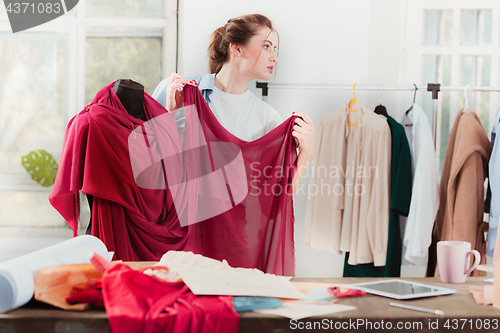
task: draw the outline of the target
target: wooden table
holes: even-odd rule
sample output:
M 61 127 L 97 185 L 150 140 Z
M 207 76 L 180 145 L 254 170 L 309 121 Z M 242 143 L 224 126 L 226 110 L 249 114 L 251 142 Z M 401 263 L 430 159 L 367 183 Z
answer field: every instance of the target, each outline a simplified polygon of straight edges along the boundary
M 398 327 L 411 328 L 403 332 L 500 332 L 500 311 L 490 306 L 477 305 L 469 291 L 469 284 L 484 285 L 483 278 L 469 278 L 465 284 L 456 285 L 440 283 L 439 278 L 404 278 L 407 280 L 455 289 L 457 294 L 397 302 L 445 311 L 444 317 L 426 313 L 391 307 L 388 304 L 392 299 L 368 294 L 362 297 L 339 299 L 338 304 L 356 306 L 356 310 L 318 317 L 307 318 L 299 321 L 292 321 L 286 318 L 249 312 L 240 314 L 240 332 L 250 333 L 263 332 L 325 332 L 330 331 L 353 332 L 370 332 L 399 331 Z M 46 305 L 33 301 L 22 307 L 6 314 L 0 314 L 0 333 L 31 332 L 35 333 L 48 332 L 110 332 L 106 312 L 97 310 L 89 310 L 82 312 L 59 310 Z M 311 282 L 325 282 L 335 284 L 366 282 L 376 280 L 372 278 L 332 278 L 330 279 L 296 279 L 292 281 Z

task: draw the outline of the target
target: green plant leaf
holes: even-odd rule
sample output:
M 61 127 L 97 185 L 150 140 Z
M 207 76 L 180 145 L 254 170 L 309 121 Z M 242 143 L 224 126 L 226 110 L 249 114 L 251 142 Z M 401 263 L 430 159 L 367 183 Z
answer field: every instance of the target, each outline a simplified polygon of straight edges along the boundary
M 57 172 L 58 166 L 57 162 L 54 159 L 51 154 L 43 150 L 32 151 L 23 157 L 21 163 L 26 170 L 36 182 L 45 187 L 50 186 L 54 184 L 55 178 Z

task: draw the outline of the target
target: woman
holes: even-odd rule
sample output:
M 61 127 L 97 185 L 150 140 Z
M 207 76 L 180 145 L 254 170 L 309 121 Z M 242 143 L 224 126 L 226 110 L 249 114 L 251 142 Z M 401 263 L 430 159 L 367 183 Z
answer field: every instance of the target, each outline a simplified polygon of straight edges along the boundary
M 182 88 L 188 85 L 198 87 L 219 123 L 230 133 L 245 141 L 253 141 L 267 134 L 282 123 L 279 113 L 246 88 L 250 80 L 269 80 L 275 68 L 278 58 L 276 52 L 277 46 L 271 21 L 263 15 L 253 14 L 230 19 L 225 26 L 219 28 L 213 32 L 208 50 L 210 74 L 200 76 L 184 78 L 175 73 L 158 85 L 152 96 L 172 113 L 180 133 L 184 132 L 184 95 Z M 264 204 L 261 197 L 248 195 L 244 204 L 239 204 L 221 216 L 195 224 L 193 234 L 197 244 L 195 251 L 208 257 L 220 260 L 225 259 L 233 267 L 258 268 L 269 273 L 284 275 L 294 275 L 293 214 L 292 202 L 279 206 L 282 202 L 280 198 L 269 198 Z M 296 117 L 291 135 L 298 140 L 299 152 L 296 171 L 291 182 L 293 194 L 298 186 L 313 152 L 314 126 L 307 114 L 300 112 L 295 112 Z M 266 192 L 266 182 L 257 182 L 258 191 Z
M 183 96 L 182 89 L 186 84 L 198 87 L 219 122 L 233 135 L 247 141 L 252 141 L 261 137 L 268 133 L 282 122 L 280 115 L 276 110 L 256 96 L 246 88 L 250 80 L 268 80 L 275 69 L 277 59 L 277 46 L 272 23 L 267 17 L 257 14 L 253 14 L 230 19 L 225 26 L 219 28 L 213 32 L 208 50 L 210 70 L 212 74 L 184 78 L 176 73 L 172 73 L 171 77 L 162 81 L 155 90 L 152 96 L 164 106 L 168 111 L 173 113 L 178 128 L 182 130 L 184 126 Z M 308 115 L 303 112 L 293 112 L 297 117 L 291 135 L 299 141 L 299 153 L 297 163 L 297 171 L 293 179 L 293 194 L 297 190 L 299 183 L 312 156 L 314 148 L 314 126 Z

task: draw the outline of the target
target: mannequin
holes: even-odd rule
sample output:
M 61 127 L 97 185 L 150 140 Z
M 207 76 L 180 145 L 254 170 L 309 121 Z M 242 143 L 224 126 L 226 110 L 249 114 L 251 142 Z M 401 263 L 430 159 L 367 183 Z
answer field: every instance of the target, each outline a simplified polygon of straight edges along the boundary
M 122 104 L 129 114 L 134 117 L 145 121 L 146 119 L 143 106 L 144 100 L 144 86 L 130 79 L 120 79 L 113 85 L 113 89 L 120 100 Z
M 118 79 L 113 86 L 113 89 L 120 100 L 123 106 L 131 116 L 141 120 L 146 121 L 143 104 L 144 102 L 144 86 L 141 84 L 130 79 Z M 90 219 L 89 224 L 86 231 L 86 234 L 91 234 L 92 209 L 93 201 L 93 197 L 87 194 L 87 200 L 90 207 Z

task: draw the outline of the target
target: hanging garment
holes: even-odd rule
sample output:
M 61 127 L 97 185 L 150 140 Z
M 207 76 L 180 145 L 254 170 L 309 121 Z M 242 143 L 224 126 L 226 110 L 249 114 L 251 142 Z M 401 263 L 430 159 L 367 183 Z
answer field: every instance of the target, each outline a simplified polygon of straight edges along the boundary
M 356 113 L 351 112 L 347 104 L 322 116 L 317 127 L 316 152 L 311 168 L 312 170 L 309 185 L 309 198 L 306 211 L 306 242 L 311 248 L 339 254 L 343 251 L 350 252 L 349 263 L 353 265 L 360 263 L 369 263 L 374 262 L 374 266 L 385 266 L 386 257 L 389 217 L 389 194 L 390 148 L 391 143 L 390 130 L 386 120 L 360 104 Z M 348 125 L 349 122 L 358 125 Z
M 391 178 L 390 211 L 388 241 L 387 248 L 386 265 L 381 267 L 375 267 L 373 263 L 353 265 L 348 265 L 349 255 L 347 252 L 345 258 L 343 277 L 399 277 L 401 270 L 402 246 L 402 240 L 399 220 L 400 216 L 408 216 L 410 204 L 412 189 L 411 154 L 404 127 L 393 118 L 388 115 L 387 120 L 391 133 Z
M 189 333 L 225 333 L 238 332 L 239 318 L 232 305 L 232 296 L 195 296 L 183 282 L 167 282 L 134 270 L 123 264 L 117 264 L 104 273 L 102 279 L 102 294 L 112 333 L 134 333 L 138 332 L 149 333 L 158 332 Z
M 489 182 L 487 198 L 485 202 L 485 212 L 489 213 L 489 226 L 487 244 L 487 250 L 486 254 L 489 256 L 493 256 L 494 252 L 498 228 L 498 221 L 500 213 L 500 175 L 498 169 L 500 165 L 500 149 L 498 144 L 495 145 L 496 134 L 498 133 L 500 122 L 500 110 L 498 110 L 495 116 L 491 135 L 492 151 L 489 165 L 488 184 Z
M 411 197 L 410 208 L 407 219 L 403 242 L 404 246 L 403 250 L 405 259 L 414 265 L 425 266 L 427 262 L 427 252 L 432 240 L 432 231 L 439 204 L 438 179 L 436 158 L 431 127 L 423 109 L 419 105 L 415 104 L 409 114 L 404 116 L 402 122 L 404 124 L 411 150 L 411 155 L 413 178 L 413 185 Z
M 444 240 L 466 241 L 471 243 L 472 249 L 478 250 L 481 255 L 481 263 L 485 263 L 486 243 L 484 239 L 485 224 L 483 220 L 484 202 L 484 180 L 487 174 L 489 160 L 492 148 L 478 117 L 474 111 L 469 110 L 463 114 L 461 110 L 457 116 L 449 137 L 445 160 L 442 172 L 440 188 L 440 203 L 433 231 L 433 241 L 429 251 L 429 259 L 427 269 L 427 276 L 438 276 L 436 249 L 437 242 Z M 477 270 L 472 273 L 473 276 L 481 276 Z
M 283 275 L 294 275 L 294 264 L 292 180 L 296 169 L 296 143 L 291 134 L 295 118 L 291 117 L 265 136 L 255 141 L 247 142 L 234 137 L 218 123 L 196 87 L 184 87 L 186 125 L 182 142 L 171 114 L 145 92 L 144 107 L 148 121 L 143 121 L 128 115 L 112 88 L 112 83 L 99 91 L 90 104 L 70 121 L 66 133 L 61 160 L 54 187 L 48 199 L 67 221 L 76 236 L 79 216 L 78 191 L 93 195 L 92 234 L 102 239 L 110 251 L 115 251 L 115 258 L 127 261 L 158 261 L 164 253 L 170 250 L 186 250 L 220 260 L 226 259 L 231 266 L 257 268 L 265 272 Z

